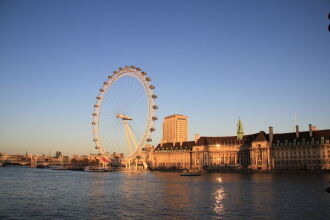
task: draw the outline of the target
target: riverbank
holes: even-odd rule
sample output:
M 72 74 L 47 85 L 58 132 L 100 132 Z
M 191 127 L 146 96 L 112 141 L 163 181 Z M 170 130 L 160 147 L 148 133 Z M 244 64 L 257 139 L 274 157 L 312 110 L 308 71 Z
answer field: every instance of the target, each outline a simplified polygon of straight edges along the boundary
M 205 173 L 330 173 L 330 170 L 262 170 L 244 169 L 219 169 L 217 170 L 201 170 Z M 149 171 L 169 172 L 182 172 L 187 169 L 153 169 Z
M 229 169 L 221 168 L 223 169 L 203 170 L 201 168 L 201 172 L 206 173 L 330 173 L 330 170 L 263 170 L 241 169 L 235 169 L 227 168 Z M 59 166 L 54 167 L 50 166 L 44 166 L 30 167 L 29 165 L 9 164 L 3 164 L 6 165 L 2 167 L 16 167 L 39 168 L 55 170 L 60 170 L 81 171 L 85 171 L 94 170 L 92 169 L 86 169 L 90 166 L 63 166 L 59 168 Z M 148 171 L 167 172 L 175 172 L 179 173 L 184 171 L 187 169 L 148 169 Z M 127 169 L 123 168 L 107 168 L 103 170 L 105 170 L 109 172 L 124 171 Z

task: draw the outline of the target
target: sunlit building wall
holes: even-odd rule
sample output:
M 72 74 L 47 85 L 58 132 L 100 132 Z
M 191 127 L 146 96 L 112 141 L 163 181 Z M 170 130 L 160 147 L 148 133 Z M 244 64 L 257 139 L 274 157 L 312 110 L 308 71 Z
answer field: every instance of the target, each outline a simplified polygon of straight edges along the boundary
M 163 127 L 163 136 L 162 143 L 166 143 L 170 142 L 174 143 L 179 142 L 183 142 L 188 141 L 188 117 L 183 115 L 175 114 L 174 115 L 168 116 L 164 118 Z
M 268 134 L 263 131 L 254 134 L 244 135 L 239 139 L 239 135 L 235 136 L 219 137 L 199 137 L 194 141 L 162 143 L 158 145 L 150 156 L 149 161 L 151 168 L 156 169 L 203 169 L 208 170 L 241 169 L 243 168 L 255 170 L 330 170 L 330 130 L 316 130 L 314 126 L 309 125 L 309 130 L 300 132 L 297 125 L 296 132 L 286 133 L 273 133 L 273 128 L 270 126 Z M 240 134 L 239 128 L 237 134 Z

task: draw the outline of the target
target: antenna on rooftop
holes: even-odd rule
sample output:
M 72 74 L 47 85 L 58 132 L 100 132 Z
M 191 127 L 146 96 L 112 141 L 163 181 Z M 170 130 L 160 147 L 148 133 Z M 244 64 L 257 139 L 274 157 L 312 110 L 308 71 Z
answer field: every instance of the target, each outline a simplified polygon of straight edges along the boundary
M 294 116 L 294 131 L 296 127 L 298 125 L 297 122 L 297 114 L 295 111 Z

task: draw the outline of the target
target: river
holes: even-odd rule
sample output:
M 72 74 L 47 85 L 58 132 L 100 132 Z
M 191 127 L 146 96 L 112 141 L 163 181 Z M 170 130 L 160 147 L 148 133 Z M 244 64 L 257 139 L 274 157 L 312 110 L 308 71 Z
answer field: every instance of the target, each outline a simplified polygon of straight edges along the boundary
M 72 171 L 63 171 L 12 166 L 0 168 L 0 219 L 300 219 L 330 219 L 330 193 L 326 193 L 324 189 L 330 186 L 330 173 L 252 173 L 248 174 L 236 173 L 215 173 L 192 177 L 183 177 L 173 172 L 153 172 L 135 173 L 113 172 L 100 173 Z

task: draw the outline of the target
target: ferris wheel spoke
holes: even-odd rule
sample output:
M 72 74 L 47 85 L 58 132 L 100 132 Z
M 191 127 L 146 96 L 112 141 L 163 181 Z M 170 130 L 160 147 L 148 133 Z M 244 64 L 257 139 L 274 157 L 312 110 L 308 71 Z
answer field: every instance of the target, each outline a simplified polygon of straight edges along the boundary
M 109 133 L 110 134 L 105 134 L 101 133 L 102 137 L 102 140 L 103 138 L 106 142 L 105 144 L 106 146 L 109 144 L 109 140 L 110 142 L 112 138 L 113 140 L 113 134 Z M 101 127 L 103 128 L 101 129 L 108 130 L 107 128 L 109 127 L 108 125 L 105 125 Z M 119 126 L 113 126 L 111 127 L 115 127 L 115 128 Z
M 142 86 L 140 85 L 138 86 L 141 88 L 139 88 L 136 86 L 130 86 L 130 89 L 127 90 L 127 95 L 132 97 L 129 98 L 131 99 L 127 99 L 125 105 L 124 109 L 125 108 L 126 109 L 134 107 L 135 106 L 131 104 L 134 103 L 138 101 L 140 100 L 138 99 L 144 98 L 142 97 L 146 95 L 142 93 L 142 88 L 141 90 Z
M 144 100 L 135 100 L 134 102 L 133 100 L 129 106 L 130 107 L 129 110 L 131 112 L 135 112 L 137 110 L 141 110 L 142 101 L 147 102 Z M 146 113 L 146 110 L 143 111 Z
M 132 115 L 132 117 L 134 116 L 135 120 L 138 116 L 138 118 L 141 117 L 148 117 L 148 110 L 147 108 L 143 109 L 136 107 L 134 108 L 130 108 L 128 111 L 128 115 Z
M 128 101 L 130 102 L 126 103 L 130 105 L 128 106 L 131 106 L 136 103 L 139 102 L 143 99 L 143 100 L 147 98 L 146 95 L 142 89 L 136 89 L 134 90 L 133 91 L 133 95 L 131 100 Z

